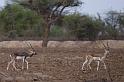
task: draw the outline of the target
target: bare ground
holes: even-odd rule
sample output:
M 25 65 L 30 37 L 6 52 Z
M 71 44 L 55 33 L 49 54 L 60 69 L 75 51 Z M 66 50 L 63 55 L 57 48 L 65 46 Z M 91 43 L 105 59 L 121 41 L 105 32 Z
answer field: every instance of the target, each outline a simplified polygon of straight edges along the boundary
M 36 50 L 38 54 L 38 55 L 31 57 L 33 58 L 28 59 L 29 63 L 29 70 L 23 70 L 15 71 L 11 66 L 10 69 L 8 71 L 6 70 L 7 62 L 10 61 L 9 54 L 16 50 L 20 50 L 20 48 L 1 48 L 0 53 L 0 78 L 1 82 L 111 82 L 111 78 L 113 82 L 124 82 L 124 52 L 123 48 L 113 49 L 111 47 L 110 52 L 109 56 L 108 54 L 106 60 L 107 70 L 104 69 L 102 64 L 100 64 L 100 68 L 99 71 L 96 71 L 96 62 L 92 62 L 92 70 L 88 70 L 84 72 L 81 69 L 82 64 L 85 60 L 85 55 L 88 54 L 99 54 L 104 52 L 104 50 L 102 49 L 91 49 L 87 51 L 85 48 L 49 48 L 45 49 L 41 48 L 39 49 L 37 48 Z M 18 66 L 16 67 L 21 68 L 21 64 L 20 61 L 17 61 Z M 101 55 L 103 55 L 102 53 Z

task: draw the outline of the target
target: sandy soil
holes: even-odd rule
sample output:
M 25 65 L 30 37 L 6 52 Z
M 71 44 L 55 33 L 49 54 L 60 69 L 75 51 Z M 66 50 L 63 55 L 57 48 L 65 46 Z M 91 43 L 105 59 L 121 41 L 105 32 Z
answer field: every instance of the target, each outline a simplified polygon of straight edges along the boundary
M 84 48 L 89 47 L 87 48 L 98 47 L 96 48 L 100 47 L 98 48 L 103 48 L 103 44 L 102 46 L 101 43 L 102 42 L 106 44 L 108 42 L 110 47 L 113 48 L 117 49 L 118 48 L 124 48 L 124 41 L 122 40 L 102 40 L 104 41 L 96 41 L 98 42 L 90 41 L 49 41 L 48 44 L 48 48 L 57 48 L 55 47 L 60 48 Z M 3 41 L 1 42 L 0 43 L 0 48 L 29 48 L 29 46 L 27 44 L 30 42 L 32 46 L 38 48 L 42 48 L 42 41 Z
M 105 61 L 107 66 L 107 70 L 104 69 L 102 64 L 101 62 L 99 71 L 96 71 L 96 62 L 92 62 L 91 66 L 92 68 L 92 70 L 88 70 L 84 72 L 81 69 L 82 64 L 85 60 L 85 55 L 88 54 L 101 54 L 102 57 L 104 50 L 102 49 L 91 49 L 91 48 L 88 50 L 84 48 L 49 48 L 45 49 L 41 48 L 36 48 L 35 46 L 36 52 L 37 50 L 38 55 L 31 57 L 33 58 L 28 59 L 29 63 L 29 70 L 23 70 L 15 71 L 11 66 L 9 70 L 7 72 L 6 67 L 9 60 L 10 62 L 9 54 L 15 51 L 20 50 L 22 49 L 20 48 L 1 48 L 0 53 L 0 81 L 3 82 L 111 82 L 110 79 L 111 77 L 113 81 L 114 82 L 124 82 L 124 52 L 123 48 L 118 48 L 116 49 L 112 48 L 110 49 L 110 53 L 107 57 Z M 19 61 L 18 60 L 16 64 L 19 69 L 21 68 L 21 62 Z M 110 77 L 109 75 L 110 73 Z

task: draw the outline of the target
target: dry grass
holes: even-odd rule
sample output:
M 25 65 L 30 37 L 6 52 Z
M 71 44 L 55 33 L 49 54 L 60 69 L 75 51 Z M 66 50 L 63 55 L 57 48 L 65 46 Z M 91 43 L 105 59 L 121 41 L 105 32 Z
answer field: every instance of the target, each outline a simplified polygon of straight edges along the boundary
M 87 54 L 100 54 L 104 52 L 103 49 L 97 49 L 99 48 L 93 49 L 89 48 L 89 50 L 86 49 L 82 47 L 74 48 L 51 48 L 44 49 L 35 47 L 35 48 L 37 52 L 39 54 L 27 60 L 30 62 L 29 65 L 29 70 L 24 69 L 26 70 L 14 71 L 11 66 L 9 71 L 6 70 L 7 62 L 10 60 L 9 55 L 12 51 L 20 50 L 25 48 L 1 48 L 0 53 L 0 78 L 1 82 L 110 82 L 108 71 L 103 68 L 102 63 L 99 71 L 96 71 L 96 64 L 94 61 L 91 65 L 93 69 L 92 70 L 88 70 L 85 72 L 82 71 L 81 68 L 83 62 L 84 62 L 86 53 Z M 124 82 L 124 52 L 123 48 L 119 48 L 111 48 L 110 51 L 111 55 L 107 55 L 106 62 L 108 68 L 108 65 L 110 69 L 109 72 L 111 77 L 113 81 L 114 82 Z M 17 67 L 20 68 L 21 63 L 18 60 L 17 64 L 18 63 Z M 119 44 L 121 46 L 123 46 L 123 44 Z M 118 44 L 114 44 L 117 45 L 119 45 Z M 113 44 L 112 42 L 111 44 Z

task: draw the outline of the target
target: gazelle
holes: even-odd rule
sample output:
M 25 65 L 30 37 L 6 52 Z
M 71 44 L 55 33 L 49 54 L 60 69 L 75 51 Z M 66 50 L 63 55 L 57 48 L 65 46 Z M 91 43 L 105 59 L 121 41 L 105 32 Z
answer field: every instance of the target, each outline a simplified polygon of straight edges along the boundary
M 12 61 L 8 62 L 7 69 L 8 71 L 10 64 L 12 64 L 16 71 L 17 70 L 18 70 L 15 65 L 15 61 L 18 60 L 23 60 L 22 67 L 23 70 L 24 68 L 24 64 L 26 61 L 27 67 L 27 71 L 29 67 L 28 66 L 28 61 L 25 59 L 32 57 L 32 56 L 37 54 L 34 49 L 31 45 L 30 43 L 29 43 L 32 50 L 28 51 L 25 51 L 15 52 L 10 55 L 11 60 Z
M 106 69 L 106 65 L 104 61 L 107 55 L 107 54 L 111 53 L 109 51 L 108 41 L 107 44 L 107 45 L 106 47 L 104 43 L 102 43 L 104 47 L 104 53 L 102 57 L 89 55 L 86 55 L 86 57 L 85 61 L 82 66 L 82 70 L 84 70 L 84 67 L 87 63 L 87 68 L 88 66 L 91 70 L 91 66 L 90 65 L 92 61 L 96 61 L 97 63 L 97 72 L 99 69 L 100 62 L 103 63 L 104 67 L 104 69 Z

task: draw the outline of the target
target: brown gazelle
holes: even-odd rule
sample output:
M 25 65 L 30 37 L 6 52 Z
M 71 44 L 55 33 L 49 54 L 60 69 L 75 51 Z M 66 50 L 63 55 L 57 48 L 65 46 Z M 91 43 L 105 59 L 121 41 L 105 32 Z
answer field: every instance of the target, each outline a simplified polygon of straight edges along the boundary
M 29 67 L 28 65 L 28 61 L 25 59 L 32 57 L 32 56 L 37 54 L 34 49 L 29 42 L 31 49 L 30 51 L 24 51 L 14 52 L 11 54 L 10 55 L 11 60 L 12 61 L 8 62 L 7 69 L 8 70 L 10 66 L 11 63 L 15 70 L 18 70 L 15 65 L 16 60 L 22 60 L 23 61 L 22 65 L 22 69 L 24 69 L 24 64 L 26 61 L 27 67 L 27 71 Z
M 106 47 L 105 45 L 102 41 L 102 43 L 104 47 L 104 53 L 99 55 L 104 55 L 100 57 L 98 56 L 86 55 L 86 57 L 85 61 L 82 66 L 82 70 L 84 70 L 84 66 L 87 65 L 87 68 L 88 66 L 91 70 L 91 66 L 90 65 L 92 61 L 96 61 L 97 63 L 97 72 L 99 69 L 100 62 L 103 63 L 104 67 L 104 69 L 106 69 L 106 65 L 104 61 L 107 55 L 107 54 L 111 53 L 109 51 L 108 41 Z

